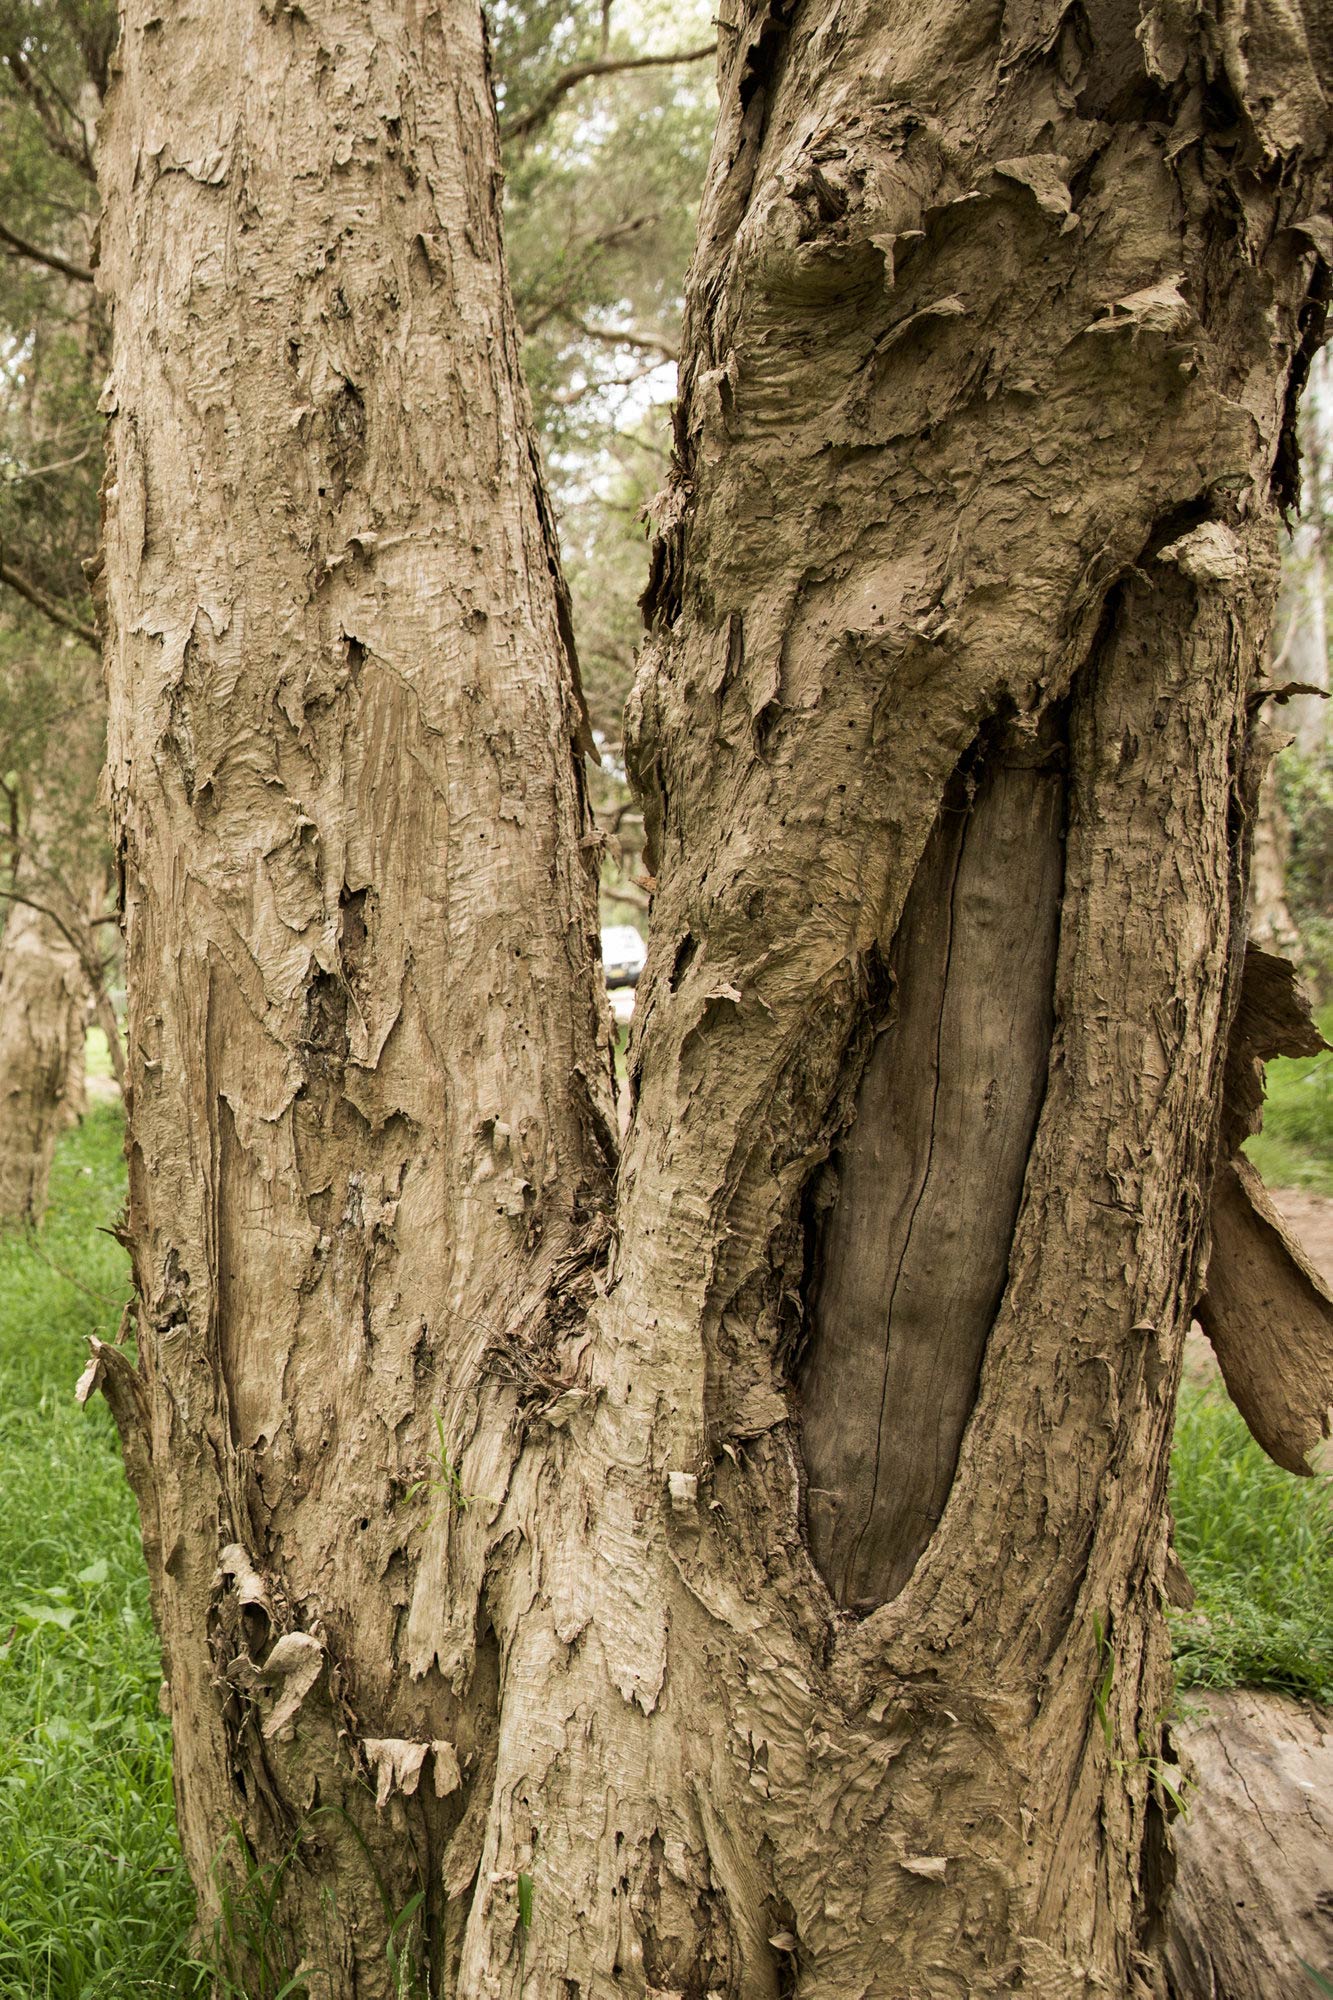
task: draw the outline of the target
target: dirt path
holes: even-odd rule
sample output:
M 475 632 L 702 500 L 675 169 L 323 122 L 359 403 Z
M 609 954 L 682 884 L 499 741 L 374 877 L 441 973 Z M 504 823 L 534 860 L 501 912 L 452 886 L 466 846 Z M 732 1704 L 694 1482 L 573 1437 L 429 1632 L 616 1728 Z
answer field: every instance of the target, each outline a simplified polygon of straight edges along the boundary
M 1271 1195 L 1280 1215 L 1326 1282 L 1333 1284 L 1333 1199 L 1302 1189 L 1272 1189 Z

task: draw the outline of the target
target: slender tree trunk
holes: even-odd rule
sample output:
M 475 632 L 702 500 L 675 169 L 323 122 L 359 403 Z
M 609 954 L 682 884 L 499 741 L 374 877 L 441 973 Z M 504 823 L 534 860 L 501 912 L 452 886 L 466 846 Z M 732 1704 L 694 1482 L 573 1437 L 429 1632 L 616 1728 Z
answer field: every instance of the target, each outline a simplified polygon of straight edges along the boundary
M 1249 935 L 1254 941 L 1280 954 L 1296 956 L 1301 940 L 1287 902 L 1286 881 L 1292 834 L 1279 791 L 1275 762 L 1269 762 L 1261 782 L 1255 819 L 1251 866 Z M 1281 731 L 1281 718 L 1275 718 L 1276 731 Z M 1279 733 L 1279 744 L 1287 740 Z
M 593 855 L 572 747 L 578 710 L 520 393 L 496 222 L 495 140 L 477 15 L 202 3 L 187 19 L 133 3 L 104 129 L 103 279 L 116 310 L 107 561 L 113 799 L 125 870 L 139 1362 L 96 1351 L 139 1495 L 171 1695 L 182 1832 L 207 1915 L 248 1992 L 387 1996 L 410 1958 L 439 1994 L 834 2000 L 1152 1991 L 1166 1877 L 1165 1467 L 1184 1327 L 1201 1286 L 1224 1061 L 1243 954 L 1251 701 L 1276 582 L 1273 482 L 1291 484 L 1289 413 L 1319 314 L 1327 116 L 1299 15 L 1258 9 L 1247 52 L 1212 13 L 786 0 L 724 12 L 721 120 L 691 288 L 676 470 L 662 507 L 632 735 L 659 887 L 630 1061 L 633 1110 L 612 1232 L 605 1018 L 595 998 Z
M 480 10 L 469 0 L 432 10 L 216 0 L 171 16 L 133 0 L 99 142 L 107 198 L 99 277 L 114 306 L 105 589 L 110 701 L 109 783 L 123 867 L 131 1064 L 130 1220 L 139 1303 L 139 1373 L 109 1350 L 102 1357 L 139 1495 L 170 1693 L 181 1832 L 204 1910 L 243 1989 L 261 2000 L 304 1962 L 319 1994 L 397 1993 L 390 1953 L 412 1963 L 424 1931 L 434 1991 L 443 1991 L 492 1801 L 502 1650 L 485 1591 L 489 1541 L 531 1400 L 559 1389 L 558 1339 L 605 1238 L 614 1141 L 609 1019 L 597 974 L 596 857 L 577 747 L 588 738 L 520 378 L 500 240 L 498 153 Z
M 45 1214 L 51 1166 L 60 1131 L 81 1113 L 85 1030 L 89 1008 L 86 982 L 78 953 L 51 918 L 23 902 L 0 904 L 6 913 L 0 933 L 0 1227 L 38 1225 Z

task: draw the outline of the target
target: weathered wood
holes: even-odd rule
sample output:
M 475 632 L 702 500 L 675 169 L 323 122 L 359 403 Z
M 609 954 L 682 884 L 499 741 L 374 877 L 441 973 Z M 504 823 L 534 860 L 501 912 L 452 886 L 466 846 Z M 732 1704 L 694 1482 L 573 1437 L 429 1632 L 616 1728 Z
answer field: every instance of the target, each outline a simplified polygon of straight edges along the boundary
M 952 782 L 909 893 L 891 957 L 893 1003 L 862 1080 L 853 1123 L 836 1156 L 838 1194 L 816 1249 L 811 1344 L 802 1383 L 810 1540 L 816 1560 L 838 1602 L 863 1612 L 895 1595 L 939 1521 L 974 1396 L 987 1334 L 1002 1294 L 1028 1153 L 1046 1082 L 1062 877 L 1064 788 L 1059 753 L 1011 745 Z
M 1202 1713 L 1177 1730 L 1182 1765 L 1189 1782 L 1188 1815 L 1175 1826 L 1177 1879 L 1167 1918 L 1166 1963 L 1171 2000 L 1316 2000 L 1317 1988 L 1300 1961 L 1325 1977 L 1333 1976 L 1333 1733 L 1327 1715 L 1306 1704 L 1272 1692 L 1241 1690 L 1209 1695 Z

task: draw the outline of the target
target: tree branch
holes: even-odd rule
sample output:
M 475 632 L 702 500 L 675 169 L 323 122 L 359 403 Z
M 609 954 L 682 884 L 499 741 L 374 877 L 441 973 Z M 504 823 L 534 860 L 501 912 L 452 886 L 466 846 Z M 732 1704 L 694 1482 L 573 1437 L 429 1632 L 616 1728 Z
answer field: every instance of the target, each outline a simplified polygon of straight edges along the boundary
M 4 59 L 17 84 L 34 108 L 53 151 L 66 161 L 95 186 L 96 171 L 88 151 L 86 135 L 80 132 L 80 143 L 77 148 L 63 128 L 59 116 L 19 49 L 12 46 L 4 52 Z
M 580 83 L 593 78 L 643 69 L 692 63 L 715 55 L 717 46 L 716 42 L 690 50 L 664 54 L 622 58 L 601 58 L 573 65 L 558 74 L 544 93 L 527 111 L 500 123 L 501 139 L 508 142 L 526 138 L 548 121 L 563 98 Z
M 577 253 L 578 261 L 572 264 L 565 282 L 556 292 L 545 297 L 514 297 L 522 336 L 529 337 L 555 317 L 568 314 L 571 305 L 597 252 L 615 247 L 646 228 L 656 226 L 661 220 L 659 213 L 649 211 L 626 218 L 598 232 L 581 244 L 571 240 L 567 246 L 572 256 Z
M 0 242 L 9 246 L 16 253 L 81 283 L 93 284 L 93 274 L 91 270 L 67 260 L 57 253 L 43 249 L 24 238 L 0 222 Z
M 571 310 L 566 310 L 563 315 L 567 322 L 580 336 L 602 344 L 614 346 L 633 346 L 673 363 L 678 359 L 679 346 L 650 331 L 631 326 L 599 326 L 581 318 Z
M 58 602 L 8 563 L 0 555 L 0 583 L 6 584 L 53 623 L 73 633 L 94 651 L 100 653 L 100 646 L 96 630 L 60 606 Z

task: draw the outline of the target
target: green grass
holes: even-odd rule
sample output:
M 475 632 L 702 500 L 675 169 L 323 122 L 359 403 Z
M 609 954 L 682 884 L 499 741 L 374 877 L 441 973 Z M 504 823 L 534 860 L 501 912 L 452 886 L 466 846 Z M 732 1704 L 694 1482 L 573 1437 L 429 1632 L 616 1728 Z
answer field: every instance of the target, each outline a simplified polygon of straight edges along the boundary
M 111 1078 L 113 1071 L 105 1030 L 96 1026 L 90 1026 L 86 1033 L 86 1072 L 89 1077 Z
M 1172 1498 L 1178 1551 L 1197 1595 L 1192 1611 L 1173 1617 L 1178 1683 L 1184 1687 L 1268 1686 L 1333 1705 L 1333 1517 L 1330 1513 L 1327 1478 L 1298 1479 L 1276 1467 L 1256 1445 L 1220 1387 L 1186 1384 L 1181 1393 L 1172 1468 Z
M 192 1900 L 179 1855 L 171 1794 L 168 1731 L 156 1701 L 161 1674 L 135 1517 L 108 1412 L 97 1397 L 82 1411 L 72 1396 L 90 1332 L 114 1334 L 128 1285 L 127 1258 L 104 1229 L 115 1220 L 123 1195 L 120 1111 L 102 1105 L 60 1142 L 48 1222 L 39 1237 L 0 1239 L 0 1995 L 5 2000 L 130 2000 L 205 1991 L 188 1963 Z
M 1263 1131 L 1244 1148 L 1267 1184 L 1276 1187 L 1303 1187 L 1333 1198 L 1333 1051 L 1311 1058 L 1273 1060 L 1266 1068 L 1266 1105 Z M 1325 1039 L 1333 1043 L 1333 1007 L 1321 1008 L 1316 1017 Z

